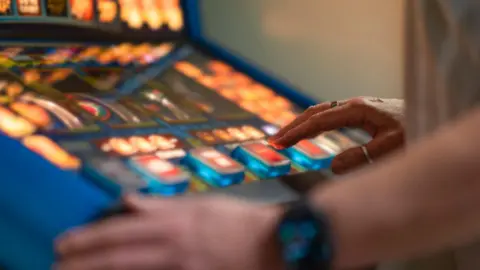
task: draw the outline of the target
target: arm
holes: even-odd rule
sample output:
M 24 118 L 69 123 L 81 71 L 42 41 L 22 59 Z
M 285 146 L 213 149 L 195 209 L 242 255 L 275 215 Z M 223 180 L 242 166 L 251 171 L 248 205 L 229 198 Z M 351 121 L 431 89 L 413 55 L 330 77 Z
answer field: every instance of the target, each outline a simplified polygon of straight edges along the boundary
M 480 204 L 480 131 L 480 110 L 476 110 L 457 123 L 442 130 L 431 137 L 412 145 L 404 152 L 376 167 L 353 175 L 348 179 L 314 191 L 312 195 L 313 201 L 324 210 L 331 220 L 333 232 L 337 267 L 342 268 L 427 254 L 457 246 L 467 244 L 480 236 L 480 215 L 478 211 Z
M 480 201 L 480 152 L 474 148 L 480 144 L 477 140 L 480 136 L 480 109 L 457 124 L 416 145 L 412 145 L 407 151 L 369 170 L 352 175 L 351 179 L 334 183 L 312 192 L 312 200 L 325 212 L 332 224 L 336 252 L 335 265 L 341 269 L 427 254 L 438 250 L 465 244 L 480 235 L 480 216 L 478 212 Z M 257 205 L 219 197 L 187 197 L 179 199 L 127 198 L 124 203 L 137 214 L 120 216 L 71 231 L 58 239 L 56 246 L 60 261 L 58 269 L 64 270 L 91 269 L 171 269 L 176 268 L 187 269 L 238 270 L 283 269 L 281 257 L 277 248 L 276 231 L 283 210 L 278 207 L 261 207 Z

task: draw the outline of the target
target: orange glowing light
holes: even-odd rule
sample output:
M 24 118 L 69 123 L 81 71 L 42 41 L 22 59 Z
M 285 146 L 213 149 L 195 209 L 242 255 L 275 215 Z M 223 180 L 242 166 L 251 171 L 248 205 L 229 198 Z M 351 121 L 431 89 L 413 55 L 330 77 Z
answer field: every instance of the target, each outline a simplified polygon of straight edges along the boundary
M 201 70 L 194 65 L 188 62 L 183 61 L 175 64 L 175 69 L 178 71 L 191 78 L 199 78 L 203 73 Z
M 99 15 L 99 21 L 103 23 L 108 23 L 112 22 L 116 19 L 118 12 L 118 8 L 116 2 L 113 0 L 98 0 L 97 3 L 97 7 Z
M 79 20 L 85 21 L 89 21 L 93 20 L 94 11 L 93 0 L 70 0 L 70 6 L 72 15 Z
M 18 102 L 16 102 L 11 105 L 11 109 L 28 120 L 35 125 L 41 128 L 46 128 L 50 126 L 52 122 L 51 118 L 47 111 L 43 108 L 37 105 Z
M 48 138 L 44 136 L 30 136 L 23 139 L 23 143 L 26 147 L 40 155 L 44 158 L 60 168 L 67 170 L 72 170 L 79 169 L 81 165 L 81 161 L 76 157 L 72 155 L 67 152 L 57 144 Z

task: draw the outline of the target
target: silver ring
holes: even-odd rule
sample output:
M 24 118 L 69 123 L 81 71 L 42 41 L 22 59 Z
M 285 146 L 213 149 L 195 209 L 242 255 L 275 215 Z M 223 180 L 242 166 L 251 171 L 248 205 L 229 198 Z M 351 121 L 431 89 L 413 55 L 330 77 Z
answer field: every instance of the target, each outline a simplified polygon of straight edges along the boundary
M 366 147 L 367 146 L 361 146 L 362 152 L 363 150 L 364 155 L 368 162 L 368 163 L 372 164 L 373 162 L 373 161 L 370 156 Z

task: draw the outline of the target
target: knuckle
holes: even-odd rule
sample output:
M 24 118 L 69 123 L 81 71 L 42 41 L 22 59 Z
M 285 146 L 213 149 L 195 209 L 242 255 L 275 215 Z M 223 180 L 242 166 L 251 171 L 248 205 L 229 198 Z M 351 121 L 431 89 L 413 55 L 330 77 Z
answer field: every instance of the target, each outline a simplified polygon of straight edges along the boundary
M 346 150 L 337 157 L 339 159 L 336 161 L 342 164 L 342 168 L 349 170 L 367 162 L 366 158 L 361 147 L 357 147 Z
M 324 115 L 321 113 L 317 113 L 313 115 L 306 121 L 310 123 L 308 124 L 312 124 L 320 121 L 324 118 Z
M 311 106 L 306 109 L 305 112 L 307 114 L 311 114 L 315 112 L 316 112 L 317 109 L 319 105 L 314 105 L 316 106 Z
M 365 97 L 357 97 L 350 99 L 348 103 L 351 104 L 362 104 L 366 103 L 364 101 Z
M 351 108 L 357 110 L 368 110 L 372 109 L 372 108 L 363 102 L 360 103 L 356 102 L 357 103 L 352 103 L 348 104 L 350 109 Z

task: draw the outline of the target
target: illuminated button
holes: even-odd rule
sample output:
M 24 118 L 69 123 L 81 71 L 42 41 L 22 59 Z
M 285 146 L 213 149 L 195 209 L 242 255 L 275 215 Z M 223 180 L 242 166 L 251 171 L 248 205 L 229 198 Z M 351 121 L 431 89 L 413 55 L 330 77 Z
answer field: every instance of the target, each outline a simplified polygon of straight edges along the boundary
M 81 165 L 81 161 L 76 157 L 72 155 L 66 151 L 61 147 L 53 141 L 46 137 L 38 135 L 35 135 L 24 138 L 22 142 L 27 148 L 40 155 L 55 165 L 62 169 L 67 170 L 74 170 L 79 169 Z
M 317 137 L 312 140 L 314 140 L 316 144 L 320 145 L 324 148 L 335 154 L 342 152 L 342 148 L 335 142 L 329 139 L 323 134 L 322 134 Z
M 209 69 L 215 73 L 219 75 L 227 75 L 233 72 L 234 70 L 228 65 L 222 62 L 213 60 L 208 63 L 208 65 Z
M 186 154 L 185 150 L 181 149 L 174 149 L 176 150 L 160 151 L 155 153 L 156 156 L 162 159 L 166 160 L 182 158 L 186 156 Z
M 233 137 L 237 140 L 240 141 L 245 141 L 249 139 L 249 136 L 242 131 L 241 129 L 234 127 L 230 128 L 227 128 L 227 132 Z
M 224 154 L 213 148 L 198 148 L 192 150 L 187 156 L 186 161 L 187 165 L 198 175 L 208 183 L 214 186 L 224 187 L 239 183 L 243 181 L 245 168 L 241 164 Z
M 172 195 L 184 193 L 188 189 L 190 177 L 190 175 L 181 168 L 170 162 L 159 158 L 153 155 L 137 157 L 130 159 L 129 163 L 131 167 L 144 177 L 144 178 L 148 183 L 148 188 L 150 192 L 165 195 Z
M 138 151 L 138 149 L 128 141 L 128 138 L 111 138 L 106 140 L 97 143 L 102 151 L 108 153 L 110 153 L 122 156 L 130 156 L 136 154 Z
M 192 64 L 187 62 L 177 62 L 174 67 L 179 71 L 185 75 L 192 78 L 197 78 L 201 76 L 202 76 L 203 72 L 198 68 Z
M 194 132 L 195 136 L 199 138 L 201 140 L 207 144 L 214 144 L 218 142 L 217 138 L 210 132 L 206 131 L 196 131 L 198 132 Z
M 250 138 L 255 139 L 261 139 L 265 138 L 265 134 L 261 131 L 255 128 L 256 127 L 248 126 L 244 126 L 241 128 L 243 132 L 249 136 Z
M 49 128 L 52 124 L 52 120 L 50 116 L 46 110 L 38 105 L 19 102 L 16 102 L 11 105 L 11 109 L 30 121 L 32 123 L 41 128 Z
M 269 135 L 270 136 L 272 136 L 278 133 L 279 129 L 279 128 L 273 125 L 266 125 L 262 127 L 263 131 Z
M 170 135 L 169 135 L 163 134 L 165 135 L 151 135 L 147 138 L 149 142 L 159 150 L 170 150 L 182 148 L 182 144 L 179 139 L 176 138 Z
M 356 147 L 359 145 L 356 143 L 348 137 L 339 131 L 331 131 L 329 132 L 324 133 L 325 138 L 326 138 L 332 141 L 338 145 L 341 149 L 343 151 L 347 150 L 351 148 Z
M 83 173 L 87 175 L 92 181 L 103 189 L 117 196 L 127 193 L 135 192 L 148 193 L 148 184 L 140 175 L 135 173 L 127 167 L 123 161 L 117 158 L 112 158 L 94 157 L 87 160 L 82 169 Z
M 213 131 L 213 134 L 220 139 L 225 142 L 230 142 L 235 141 L 235 139 L 231 134 L 226 131 L 222 129 L 218 129 Z
M 134 136 L 134 137 L 129 138 L 129 143 L 138 149 L 140 152 L 145 153 L 149 153 L 153 152 L 158 149 L 157 148 L 156 146 L 149 142 L 149 140 L 143 137 L 138 136 Z
M 24 118 L 17 116 L 10 111 L 0 106 L 0 131 L 11 137 L 16 138 L 24 137 L 25 136 L 30 135 L 36 131 L 36 127 Z
M 263 178 L 270 178 L 279 176 L 284 175 L 289 173 L 291 166 L 290 160 L 283 155 L 277 152 L 271 148 L 261 143 L 249 143 L 240 146 L 236 148 L 233 152 L 233 157 L 238 160 L 244 164 L 252 171 L 259 176 Z
M 292 147 L 285 150 L 285 152 L 293 161 L 302 166 L 308 169 L 312 170 L 316 170 L 329 168 L 334 155 L 325 149 L 309 140 L 303 140 L 296 145 Z

